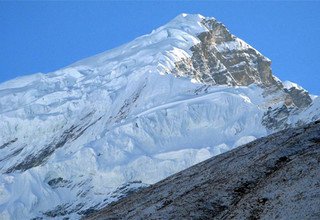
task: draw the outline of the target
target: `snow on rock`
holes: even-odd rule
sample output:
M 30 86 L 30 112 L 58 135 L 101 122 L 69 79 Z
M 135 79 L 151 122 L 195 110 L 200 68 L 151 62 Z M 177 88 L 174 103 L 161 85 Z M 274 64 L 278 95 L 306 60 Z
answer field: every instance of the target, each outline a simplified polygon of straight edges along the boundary
M 2 219 L 61 218 L 66 217 L 76 219 L 122 197 L 138 188 L 146 186 L 210 157 L 227 151 L 238 145 L 275 131 L 281 127 L 270 129 L 262 122 L 269 108 L 280 108 L 285 102 L 286 93 L 280 87 L 275 91 L 253 83 L 246 86 L 231 86 L 227 84 L 208 85 L 185 73 L 178 75 L 173 71 L 181 60 L 190 59 L 193 55 L 192 47 L 201 43 L 199 35 L 210 30 L 203 20 L 209 20 L 215 23 L 216 19 L 195 15 L 181 14 L 167 24 L 129 43 L 114 49 L 80 61 L 60 70 L 46 74 L 37 74 L 19 78 L 0 84 L 0 215 Z M 317 97 L 310 108 L 293 108 L 285 118 L 287 124 L 295 124 L 320 117 Z M 237 44 L 228 45 L 228 52 L 247 57 L 242 47 L 248 50 L 248 45 L 236 38 Z M 254 67 L 251 57 L 246 64 L 242 64 L 236 68 Z M 269 62 L 254 52 L 253 59 L 259 57 L 265 62 Z
M 306 90 L 304 89 L 300 86 L 295 83 L 294 83 L 290 81 L 284 81 L 283 84 L 284 88 L 288 89 L 289 91 L 292 87 L 293 88 L 300 90 Z

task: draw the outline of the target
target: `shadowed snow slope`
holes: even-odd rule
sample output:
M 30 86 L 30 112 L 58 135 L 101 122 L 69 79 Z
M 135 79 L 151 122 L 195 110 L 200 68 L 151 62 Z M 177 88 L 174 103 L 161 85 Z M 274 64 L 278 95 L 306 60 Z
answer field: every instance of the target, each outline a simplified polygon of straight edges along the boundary
M 214 157 L 169 177 L 164 180 L 110 205 L 87 219 L 215 219 L 320 219 L 320 165 L 320 120 L 302 127 L 288 129 L 254 141 L 231 151 Z
M 167 24 L 120 47 L 78 62 L 67 67 L 47 74 L 36 74 L 16 79 L 0 84 L 0 219 L 63 218 L 77 219 L 82 215 L 94 211 L 136 189 L 156 182 L 170 175 L 211 157 L 278 130 L 312 121 L 320 117 L 320 102 L 318 97 L 312 96 L 298 86 L 283 85 L 271 72 L 271 61 L 247 44 L 231 34 L 226 27 L 213 18 L 206 18 L 200 15 L 181 14 Z

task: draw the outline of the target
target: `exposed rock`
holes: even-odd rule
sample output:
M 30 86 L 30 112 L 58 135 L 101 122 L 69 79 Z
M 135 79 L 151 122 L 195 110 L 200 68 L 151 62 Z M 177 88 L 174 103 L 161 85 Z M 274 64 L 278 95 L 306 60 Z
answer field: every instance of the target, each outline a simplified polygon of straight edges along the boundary
M 244 143 L 284 128 L 310 122 L 320 118 L 320 98 L 315 97 L 310 106 L 310 96 L 297 85 L 288 84 L 284 87 L 282 82 L 272 75 L 269 60 L 252 47 L 233 35 L 220 23 L 214 19 L 196 15 L 181 14 L 167 24 L 120 47 L 83 60 L 62 69 L 46 74 L 36 74 L 19 78 L 0 84 L 0 190 L 1 194 L 0 219 L 28 219 L 49 217 L 78 219 L 81 215 L 91 213 L 132 192 L 136 188 L 155 183 L 173 174 L 213 156 L 232 149 Z M 204 205 L 203 212 L 216 213 L 228 209 L 227 205 L 218 200 Z M 252 188 L 252 183 L 248 182 L 237 190 L 238 194 Z M 161 205 L 169 208 L 176 201 L 168 198 Z M 253 214 L 261 213 L 257 209 Z M 135 180 L 142 182 L 132 184 Z
M 71 182 L 67 180 L 66 180 L 61 177 L 56 177 L 58 178 L 54 178 L 48 181 L 48 185 L 49 185 L 53 188 L 63 187 L 67 185 L 67 184 Z
M 293 87 L 288 90 L 289 89 L 285 89 L 285 91 L 289 94 L 292 99 L 292 101 L 295 105 L 296 106 L 300 108 L 304 108 L 308 106 L 312 103 L 312 100 L 309 95 L 307 91 L 300 89 L 298 89 Z
M 229 152 L 216 156 L 181 172 L 171 176 L 164 180 L 106 207 L 97 213 L 85 219 L 320 219 L 320 213 L 320 120 L 305 126 L 293 129 L 288 129 L 254 141 Z
M 200 42 L 189 49 L 193 52 L 191 58 L 183 59 L 175 63 L 176 67 L 172 72 L 179 76 L 186 76 L 206 85 L 216 85 L 247 86 L 253 84 L 257 84 L 265 89 L 264 96 L 276 96 L 283 104 L 279 107 L 265 113 L 263 123 L 269 130 L 280 130 L 288 127 L 290 123 L 287 122 L 291 112 L 299 109 L 303 109 L 309 106 L 313 102 L 308 93 L 302 89 L 294 88 L 286 89 L 280 81 L 276 80 L 272 74 L 271 65 L 271 61 L 249 45 L 243 41 L 231 34 L 223 24 L 213 19 L 204 19 L 202 22 L 209 30 L 198 35 Z
M 213 19 L 210 20 L 203 20 L 203 23 L 209 30 L 198 35 L 200 43 L 193 46 L 191 50 L 193 53 L 191 58 L 176 62 L 176 68 L 174 73 L 181 76 L 189 76 L 200 82 L 211 85 L 219 84 L 220 85 L 239 85 L 246 86 L 255 83 L 264 86 L 270 86 L 272 85 L 280 88 L 282 86 L 273 78 L 270 66 L 272 62 L 243 41 L 231 34 L 223 24 Z
M 8 142 L 1 145 L 0 148 L 1 149 L 2 149 L 9 146 L 10 145 L 14 143 L 19 139 L 16 138 Z

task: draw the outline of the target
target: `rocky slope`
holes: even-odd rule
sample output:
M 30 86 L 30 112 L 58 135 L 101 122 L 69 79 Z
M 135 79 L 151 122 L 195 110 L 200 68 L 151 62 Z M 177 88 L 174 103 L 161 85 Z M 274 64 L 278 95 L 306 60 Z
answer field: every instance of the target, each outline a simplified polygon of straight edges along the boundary
M 164 180 L 108 206 L 94 215 L 84 219 L 320 219 L 320 120 L 302 127 L 288 129 L 254 141 L 226 153 L 219 155 L 169 177 Z
M 319 97 L 309 95 L 307 91 L 291 83 L 283 83 L 272 75 L 269 60 L 252 47 L 233 35 L 218 21 L 198 15 L 181 14 L 167 24 L 144 36 L 140 37 L 125 45 L 78 62 L 57 71 L 45 74 L 40 73 L 5 82 L 0 87 L 0 219 L 60 218 L 67 217 L 73 219 L 102 207 L 137 189 L 161 180 L 170 175 L 211 157 L 268 134 L 288 127 L 303 124 L 320 118 L 320 101 Z

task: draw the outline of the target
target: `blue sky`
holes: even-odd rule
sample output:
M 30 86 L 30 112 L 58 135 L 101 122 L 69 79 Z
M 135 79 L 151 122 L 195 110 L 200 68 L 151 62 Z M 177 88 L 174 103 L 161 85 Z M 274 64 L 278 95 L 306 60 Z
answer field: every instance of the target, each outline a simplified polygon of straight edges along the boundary
M 141 1 L 65 2 L 6 2 L 0 1 L 0 82 L 8 80 L 22 75 L 40 72 L 49 72 L 65 66 L 78 60 L 113 48 L 127 42 L 141 35 L 149 33 L 154 29 L 166 23 L 180 13 L 199 13 L 205 16 L 211 16 L 223 22 L 232 33 L 246 41 L 272 60 L 273 73 L 283 80 L 288 79 L 298 83 L 314 94 L 320 95 L 319 55 L 320 49 L 320 2 L 312 1 L 277 2 L 273 1 L 269 2 L 211 1 L 162 1 Z

